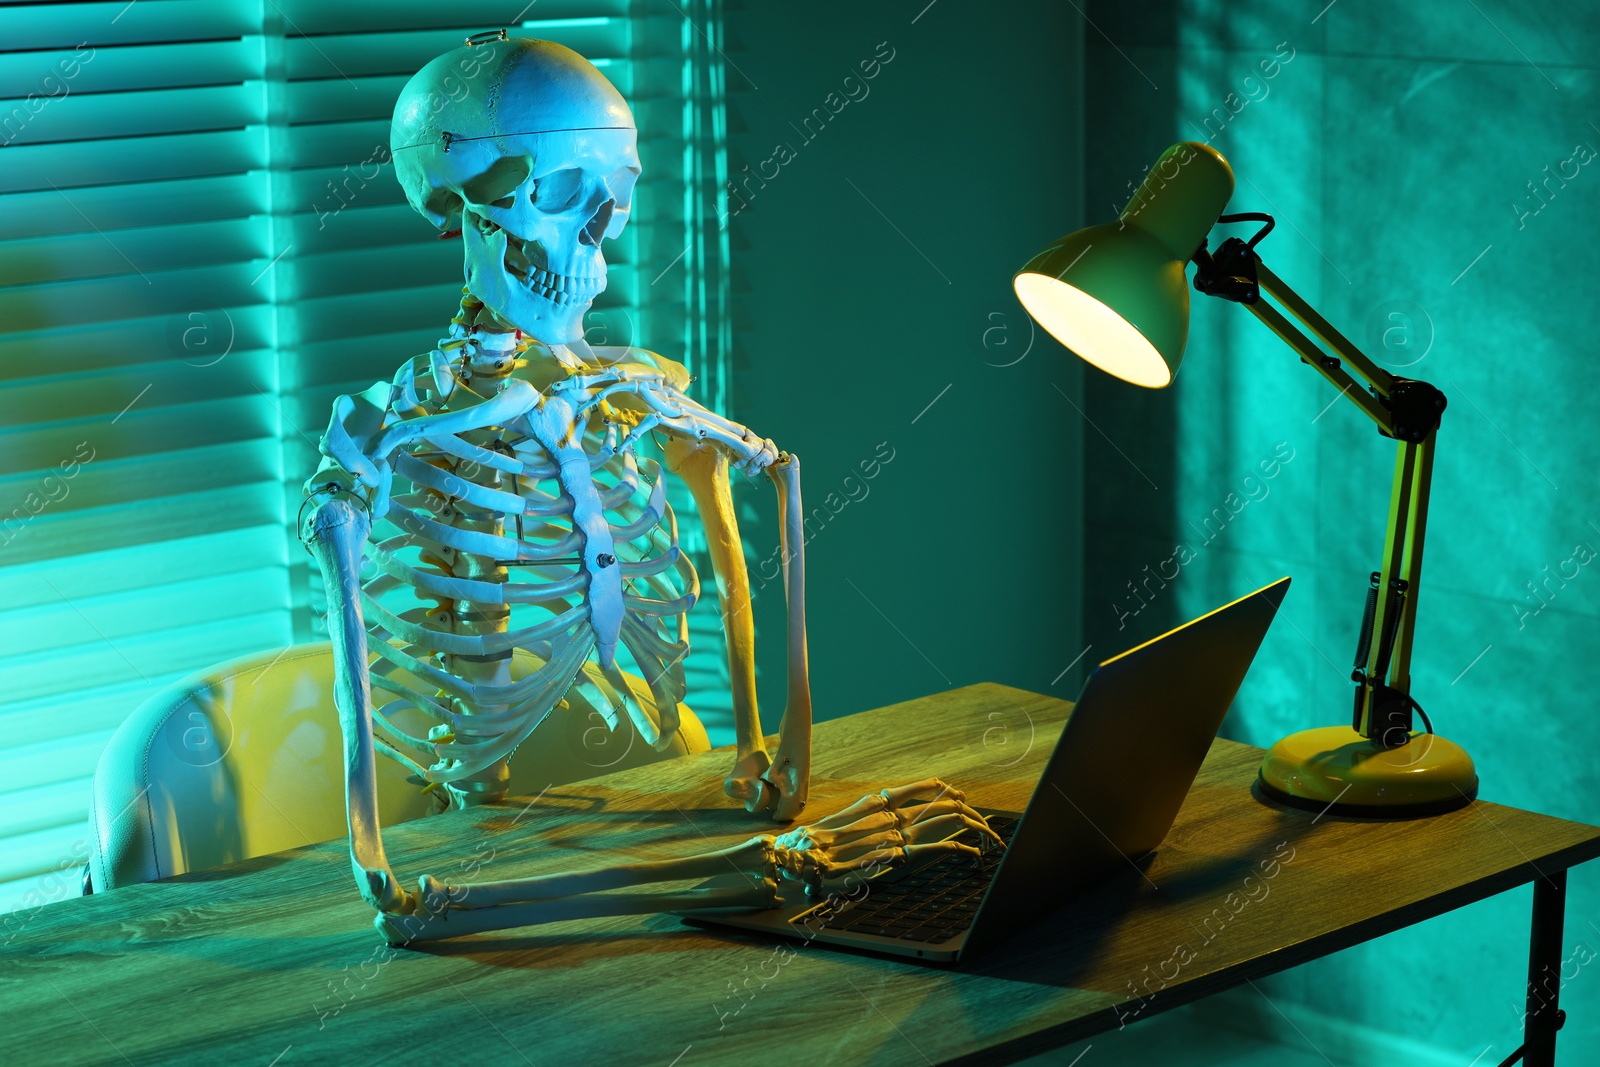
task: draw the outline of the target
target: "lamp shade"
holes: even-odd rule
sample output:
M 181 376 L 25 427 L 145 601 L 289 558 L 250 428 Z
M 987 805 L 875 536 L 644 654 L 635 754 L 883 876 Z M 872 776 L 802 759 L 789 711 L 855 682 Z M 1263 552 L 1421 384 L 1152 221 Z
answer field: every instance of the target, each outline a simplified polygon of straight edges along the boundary
M 1185 268 L 1226 205 L 1235 186 L 1232 171 L 1224 157 L 1208 145 L 1184 141 L 1167 149 L 1152 167 L 1116 221 L 1080 230 L 1056 241 L 1031 259 L 1014 277 L 1014 289 L 1027 312 L 1052 336 L 1087 362 L 1135 384 L 1154 388 L 1169 385 L 1180 364 L 1187 336 L 1189 306 Z

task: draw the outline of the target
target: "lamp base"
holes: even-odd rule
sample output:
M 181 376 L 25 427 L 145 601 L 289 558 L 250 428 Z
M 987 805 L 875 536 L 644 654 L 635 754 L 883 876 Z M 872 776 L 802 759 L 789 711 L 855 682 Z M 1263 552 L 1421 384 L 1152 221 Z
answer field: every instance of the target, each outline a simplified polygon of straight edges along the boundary
M 1308 729 L 1283 738 L 1269 749 L 1259 772 L 1259 788 L 1264 795 L 1283 804 L 1320 812 L 1378 818 L 1409 818 L 1440 814 L 1468 805 L 1477 795 L 1478 780 L 1472 759 L 1459 745 L 1431 733 L 1413 732 L 1409 743 L 1398 748 L 1382 748 L 1347 726 Z

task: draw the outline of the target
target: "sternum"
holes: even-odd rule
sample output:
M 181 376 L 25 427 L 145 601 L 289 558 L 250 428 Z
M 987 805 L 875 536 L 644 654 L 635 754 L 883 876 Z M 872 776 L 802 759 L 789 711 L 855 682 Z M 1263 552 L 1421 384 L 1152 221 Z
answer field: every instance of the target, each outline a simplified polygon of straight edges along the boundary
M 612 531 L 591 470 L 590 458 L 583 446 L 583 427 L 578 425 L 571 400 L 559 394 L 549 399 L 527 419 L 535 437 L 557 465 L 557 478 L 563 494 L 573 501 L 571 525 L 581 538 L 580 564 L 589 576 L 587 603 L 589 621 L 594 633 L 597 661 L 603 670 L 613 668 L 623 615 L 621 568 Z

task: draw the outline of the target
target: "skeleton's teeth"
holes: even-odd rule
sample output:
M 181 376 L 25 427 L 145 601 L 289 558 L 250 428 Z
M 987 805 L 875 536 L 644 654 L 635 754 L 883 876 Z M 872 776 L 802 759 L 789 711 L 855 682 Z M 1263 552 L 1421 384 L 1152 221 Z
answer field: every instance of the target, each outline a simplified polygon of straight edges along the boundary
M 542 268 L 530 265 L 526 270 L 513 272 L 521 275 L 530 291 L 546 299 L 561 305 L 590 302 L 603 288 L 603 278 L 584 278 L 557 274 Z

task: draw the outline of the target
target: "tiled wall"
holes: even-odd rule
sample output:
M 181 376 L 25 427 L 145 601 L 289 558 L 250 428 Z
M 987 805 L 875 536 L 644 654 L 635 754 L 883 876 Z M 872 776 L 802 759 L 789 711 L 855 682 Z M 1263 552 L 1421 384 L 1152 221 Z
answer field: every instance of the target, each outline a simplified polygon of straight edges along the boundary
M 1569 2 L 1534 6 L 1495 0 L 1382 5 L 1360 0 L 1240 5 L 1191 1 L 1150 5 L 1090 4 L 1086 35 L 1086 196 L 1090 220 L 1111 216 L 1161 149 L 1176 139 L 1210 140 L 1233 164 L 1239 185 L 1230 209 L 1270 211 L 1279 225 L 1260 248 L 1266 262 L 1360 346 L 1396 373 L 1434 382 L 1450 400 L 1441 430 L 1415 648 L 1413 690 L 1440 730 L 1476 757 L 1485 800 L 1600 823 L 1600 568 L 1600 487 L 1597 483 L 1595 235 L 1600 222 L 1600 112 L 1595 54 L 1600 8 Z M 1224 732 L 1262 746 L 1289 731 L 1348 719 L 1349 675 L 1367 572 L 1378 568 L 1395 446 L 1331 388 L 1240 307 L 1196 297 L 1189 350 L 1174 388 L 1150 394 L 1087 371 L 1086 514 L 1085 640 L 1110 653 L 1286 573 L 1296 582 Z M 1498 1062 L 1519 1043 L 1530 893 L 1526 887 L 1261 984 L 1273 998 L 1425 1040 L 1468 1061 Z M 1600 866 L 1574 871 L 1567 913 L 1564 1064 L 1600 1063 L 1600 967 L 1578 964 L 1600 949 Z M 1181 542 L 1195 555 L 1171 582 L 1147 581 Z M 1257 463 L 1278 458 L 1276 477 L 1261 478 Z

